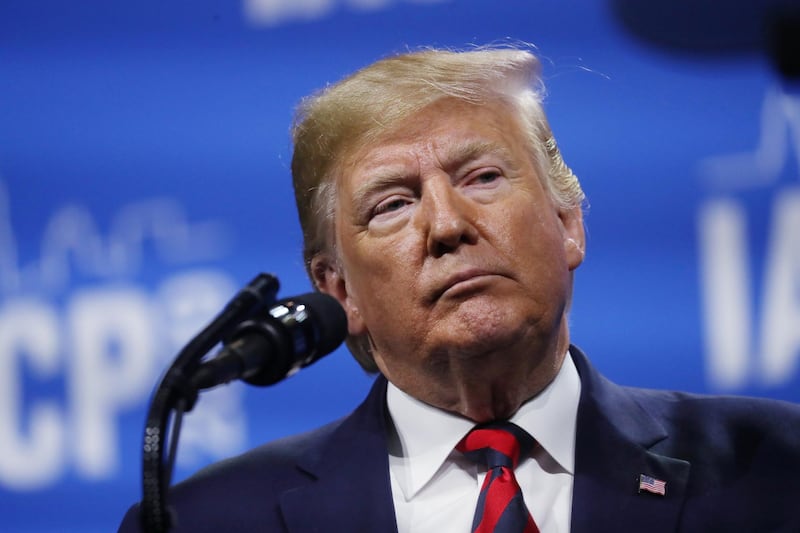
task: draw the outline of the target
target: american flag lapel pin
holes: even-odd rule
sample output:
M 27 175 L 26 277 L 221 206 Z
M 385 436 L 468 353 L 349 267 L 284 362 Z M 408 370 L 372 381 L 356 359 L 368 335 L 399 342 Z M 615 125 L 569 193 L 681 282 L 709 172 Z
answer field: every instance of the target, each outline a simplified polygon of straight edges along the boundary
M 666 489 L 666 482 L 641 473 L 639 476 L 638 493 L 647 492 L 665 497 Z

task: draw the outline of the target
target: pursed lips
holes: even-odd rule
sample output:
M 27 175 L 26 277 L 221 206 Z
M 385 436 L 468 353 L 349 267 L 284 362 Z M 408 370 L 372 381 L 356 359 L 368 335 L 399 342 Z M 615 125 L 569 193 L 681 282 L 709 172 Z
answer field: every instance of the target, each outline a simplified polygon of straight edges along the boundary
M 470 268 L 458 272 L 446 278 L 446 280 L 433 293 L 432 301 L 435 301 L 442 297 L 447 291 L 460 284 L 478 278 L 487 276 L 502 275 L 496 272 L 480 268 Z

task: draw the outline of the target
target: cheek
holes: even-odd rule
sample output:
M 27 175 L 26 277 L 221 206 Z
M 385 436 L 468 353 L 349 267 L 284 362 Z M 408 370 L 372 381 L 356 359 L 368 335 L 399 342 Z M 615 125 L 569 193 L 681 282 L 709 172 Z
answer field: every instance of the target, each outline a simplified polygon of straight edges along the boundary
M 526 250 L 548 255 L 553 251 L 562 248 L 559 227 L 559 221 L 555 213 L 548 208 L 536 207 L 536 203 L 532 202 L 526 205 L 523 201 L 527 196 L 521 195 L 520 199 L 505 208 L 504 212 L 507 213 L 504 223 L 500 225 L 500 234 L 509 246 L 518 247 L 515 251 L 522 256 Z
M 410 236 L 399 235 L 390 237 L 373 238 L 360 236 L 353 239 L 347 247 L 347 251 L 343 254 L 346 259 L 345 264 L 350 272 L 357 272 L 361 278 L 376 285 L 413 279 L 419 262 L 419 248 L 417 240 Z
M 527 214 L 511 219 L 503 231 L 504 247 L 510 261 L 516 265 L 516 269 L 521 276 L 527 280 L 525 284 L 534 286 L 538 292 L 550 288 L 555 289 L 563 284 L 569 272 L 569 268 L 563 242 L 564 238 L 560 229 L 560 222 L 555 214 L 545 211 L 536 212 L 528 210 Z
M 410 300 L 409 296 L 415 294 L 415 281 L 420 273 L 409 247 L 402 242 L 385 239 L 373 240 L 362 239 L 353 241 L 342 248 L 342 260 L 347 279 L 348 291 L 367 322 L 378 320 L 385 320 L 387 316 L 395 316 L 393 310 L 403 308 Z

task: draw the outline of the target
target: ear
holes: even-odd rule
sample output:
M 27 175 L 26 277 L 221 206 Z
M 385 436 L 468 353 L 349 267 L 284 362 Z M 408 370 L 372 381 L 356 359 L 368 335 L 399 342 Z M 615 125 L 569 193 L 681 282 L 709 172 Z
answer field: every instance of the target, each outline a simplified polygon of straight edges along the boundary
M 559 210 L 559 218 L 561 222 L 564 247 L 568 265 L 570 271 L 574 271 L 583 261 L 585 254 L 585 248 L 586 242 L 581 208 L 579 206 L 572 208 Z
M 321 253 L 312 258 L 310 266 L 311 275 L 315 285 L 322 292 L 334 297 L 342 306 L 346 313 L 348 321 L 348 333 L 353 336 L 359 336 L 366 332 L 366 327 L 356 304 L 352 296 L 348 291 L 346 280 L 336 262 L 330 258 L 327 254 Z

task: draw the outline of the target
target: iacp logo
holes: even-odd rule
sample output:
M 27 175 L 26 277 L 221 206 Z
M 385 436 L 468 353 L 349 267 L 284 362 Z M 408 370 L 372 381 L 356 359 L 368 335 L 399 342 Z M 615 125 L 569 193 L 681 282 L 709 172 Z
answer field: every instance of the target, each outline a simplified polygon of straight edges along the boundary
M 157 377 L 169 359 L 233 295 L 236 285 L 226 272 L 207 263 L 224 255 L 229 246 L 226 227 L 217 221 L 190 221 L 174 198 L 153 198 L 122 205 L 105 224 L 86 206 L 69 204 L 38 214 L 45 222 L 42 234 L 12 226 L 11 197 L 0 180 L 0 490 L 29 491 L 50 488 L 71 473 L 86 482 L 106 480 L 118 475 L 123 466 L 123 435 L 134 431 L 137 445 L 141 423 L 136 416 L 133 427 L 122 427 L 127 416 L 144 408 Z M 181 450 L 199 458 L 222 458 L 242 448 L 247 435 L 240 398 L 234 388 L 221 389 L 213 402 L 204 402 L 186 423 Z M 37 258 L 23 257 L 21 243 L 39 242 Z M 155 269 L 155 280 L 143 281 L 145 268 Z
M 699 171 L 714 190 L 714 195 L 701 205 L 699 213 L 699 237 L 708 378 L 714 388 L 731 390 L 746 386 L 779 387 L 797 378 L 800 371 L 800 96 L 776 87 L 766 91 L 762 108 L 759 137 L 753 151 L 711 157 L 701 162 Z M 766 214 L 753 208 L 755 197 L 767 202 Z M 754 232 L 753 227 L 765 228 Z

